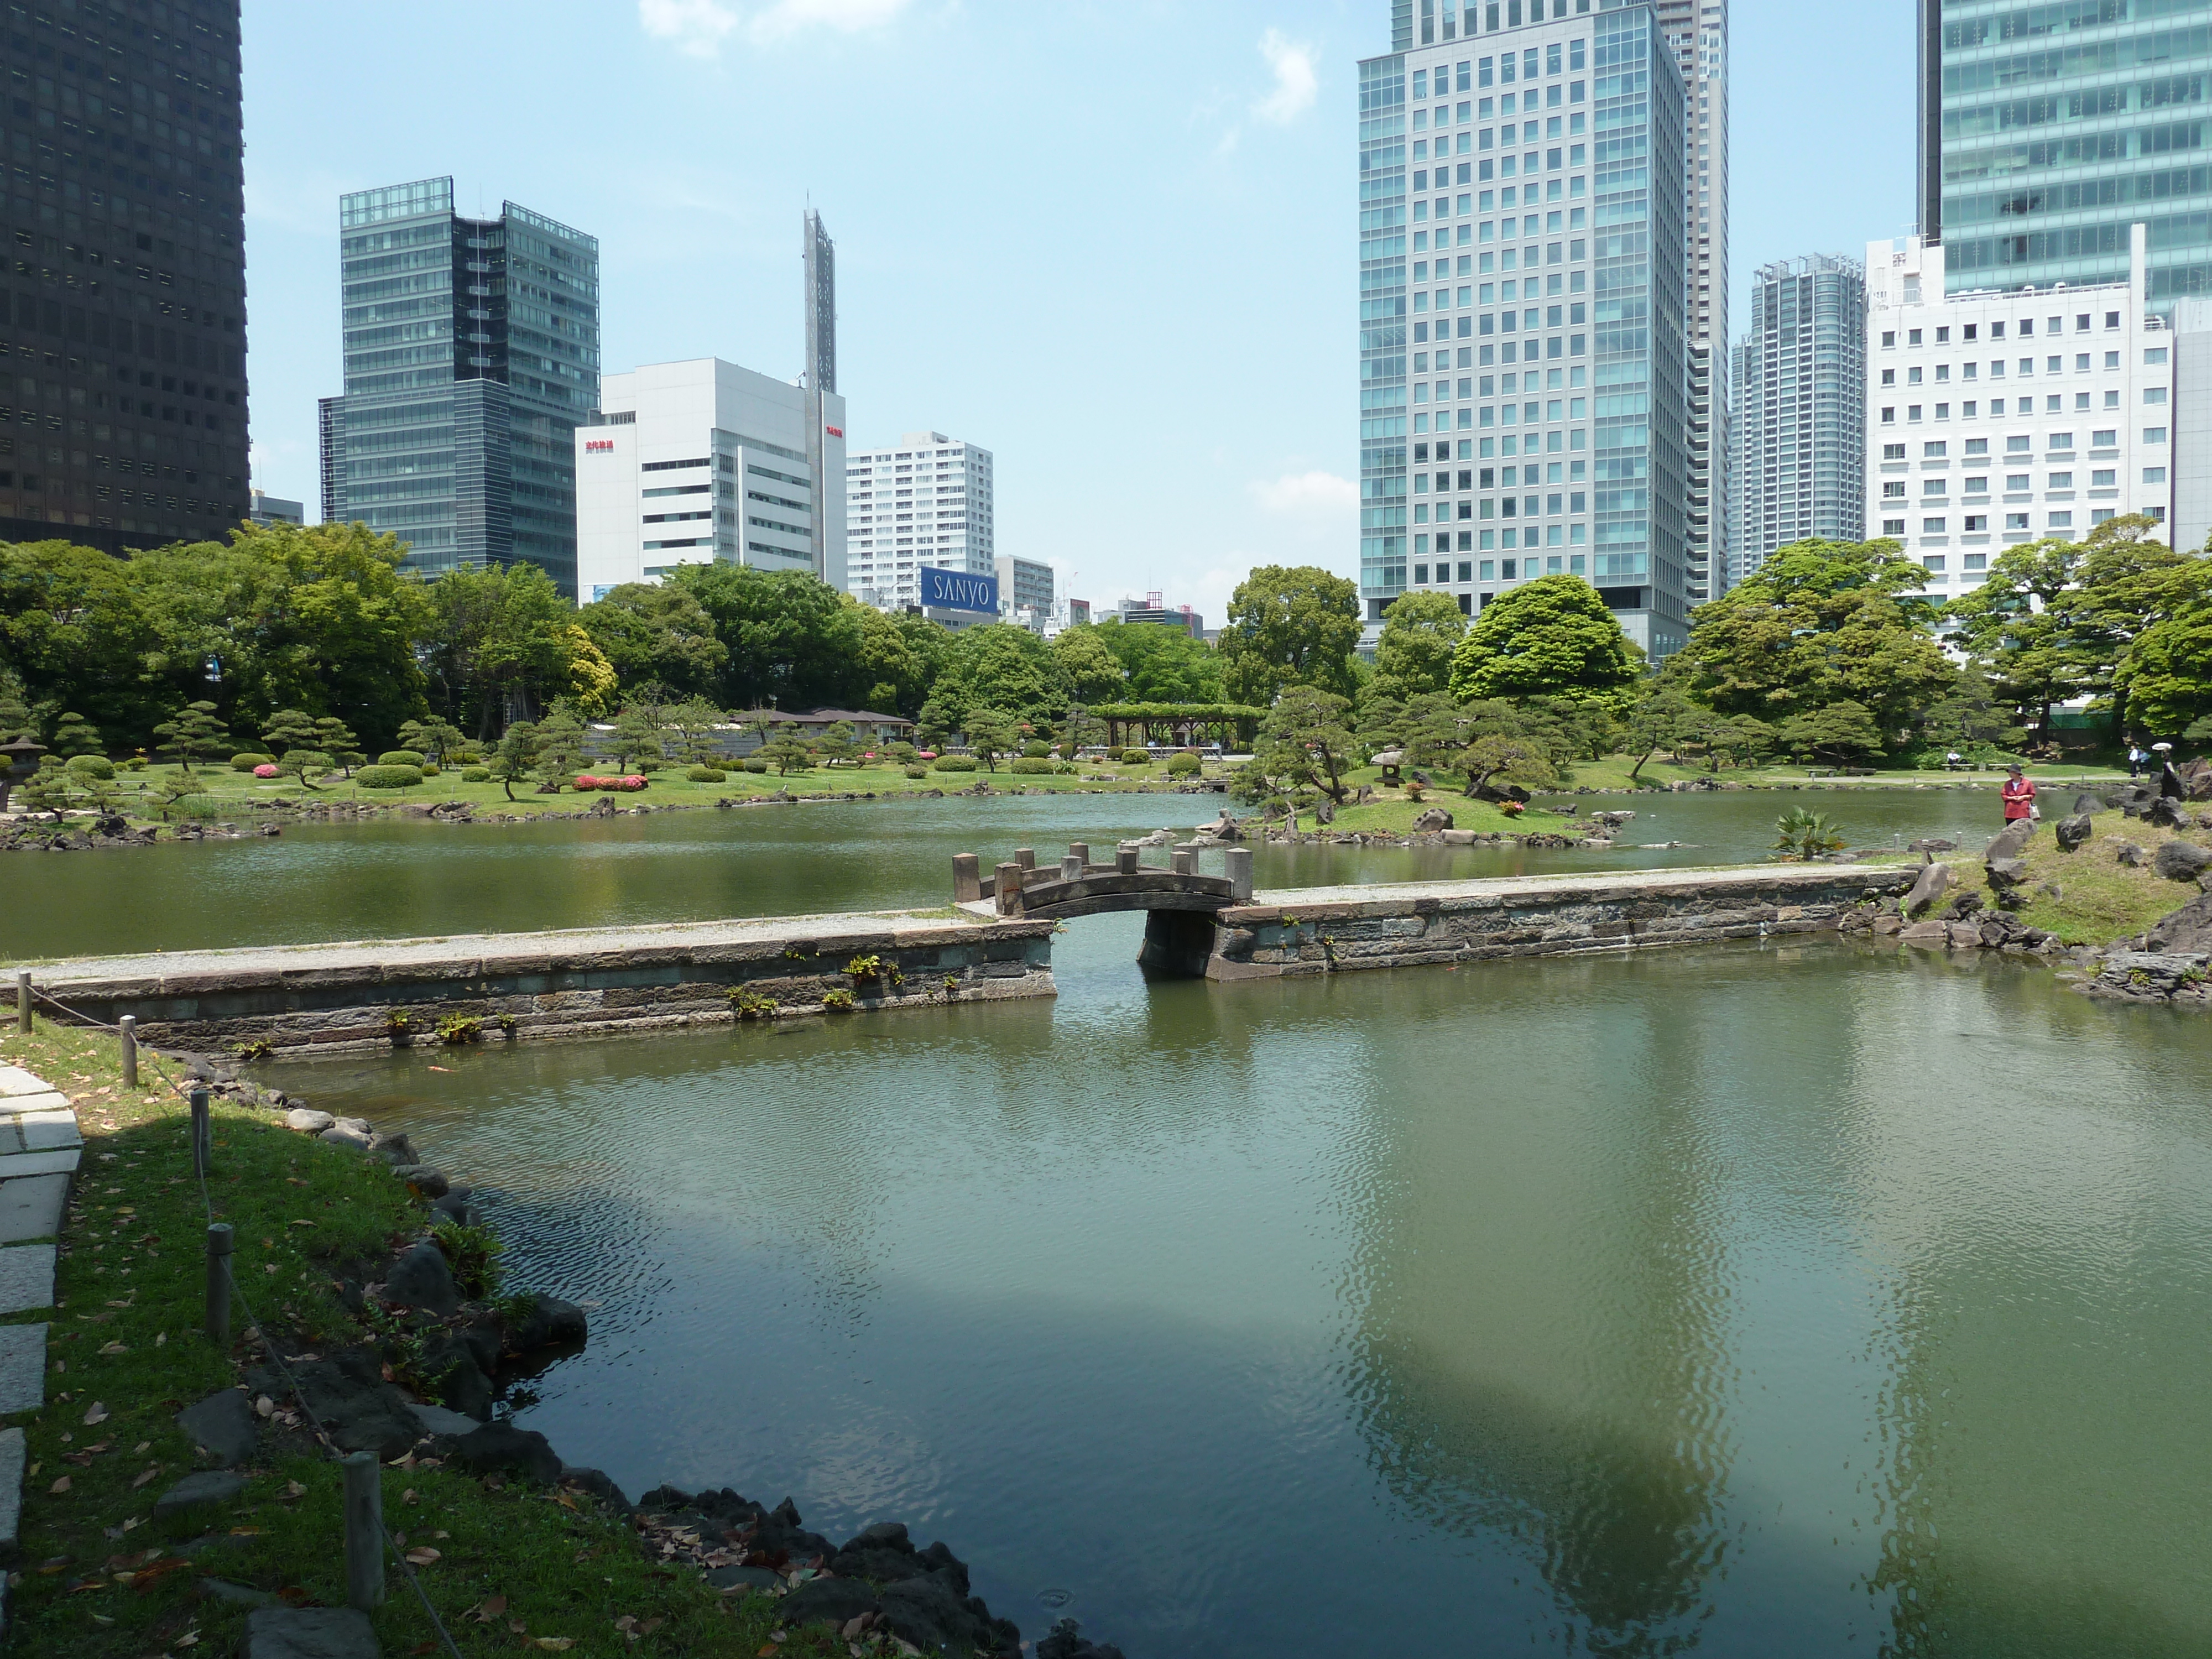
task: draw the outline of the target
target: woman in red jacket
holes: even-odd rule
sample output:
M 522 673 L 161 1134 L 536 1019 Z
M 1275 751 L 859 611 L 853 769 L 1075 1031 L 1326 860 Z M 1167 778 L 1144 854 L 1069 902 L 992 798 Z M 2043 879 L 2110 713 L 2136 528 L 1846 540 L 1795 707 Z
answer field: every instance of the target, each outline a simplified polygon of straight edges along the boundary
M 2021 765 L 2014 764 L 2008 767 L 2008 778 L 2002 789 L 2004 818 L 2008 827 L 2017 821 L 2033 817 L 2037 789 L 2033 782 L 2026 777 Z

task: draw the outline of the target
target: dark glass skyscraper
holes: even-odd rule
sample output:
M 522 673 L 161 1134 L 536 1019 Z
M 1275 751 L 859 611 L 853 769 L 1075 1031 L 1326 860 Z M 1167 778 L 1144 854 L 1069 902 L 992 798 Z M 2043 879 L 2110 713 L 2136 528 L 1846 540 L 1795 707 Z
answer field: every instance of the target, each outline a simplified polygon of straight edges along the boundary
M 0 538 L 64 538 L 112 551 L 216 538 L 249 515 L 238 0 L 82 0 L 73 6 L 9 6 L 0 21 L 0 131 L 4 131 L 4 242 L 0 242 Z
M 450 177 L 346 195 L 340 204 L 345 395 L 322 404 L 324 506 L 327 516 L 396 534 L 410 545 L 409 567 L 432 576 L 461 567 L 528 562 L 544 568 L 566 594 L 576 592 L 576 513 L 574 430 L 597 406 L 600 389 L 597 240 L 508 202 L 496 221 L 457 216 Z

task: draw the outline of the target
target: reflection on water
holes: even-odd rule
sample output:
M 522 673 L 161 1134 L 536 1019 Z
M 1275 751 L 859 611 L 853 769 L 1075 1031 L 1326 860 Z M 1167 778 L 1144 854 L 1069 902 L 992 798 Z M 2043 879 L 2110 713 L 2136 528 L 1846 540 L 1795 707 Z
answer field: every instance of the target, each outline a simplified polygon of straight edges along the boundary
M 987 864 L 1024 844 L 1050 859 L 1072 839 L 1102 848 L 1121 837 L 1211 822 L 1223 802 L 1218 796 L 1124 794 L 884 800 L 502 826 L 392 822 L 294 828 L 279 839 L 174 844 L 107 853 L 10 857 L 8 905 L 0 908 L 0 959 L 599 926 L 947 903 L 953 855 L 976 851 Z M 1428 846 L 1408 850 L 1316 845 L 1259 848 L 1255 876 L 1262 888 L 1758 861 L 1767 854 L 1781 801 L 1772 793 L 1721 793 L 1582 802 L 1638 810 L 1620 845 L 1607 851 Z M 1868 793 L 1822 803 L 1858 845 L 1887 846 L 1934 834 L 1978 846 L 1992 830 L 1988 796 L 1935 789 Z
M 2184 1656 L 2212 1649 L 2205 1231 L 2212 1218 L 2212 1026 L 2074 999 L 2035 968 L 1957 965 L 1840 947 L 1735 948 L 1226 987 L 1141 981 L 1135 917 L 1079 921 L 1059 941 L 1060 1001 L 447 1056 L 283 1067 L 283 1085 L 408 1129 L 451 1167 L 493 1187 L 522 1281 L 602 1304 L 590 1350 L 548 1373 L 525 1420 L 635 1490 L 666 1479 L 793 1495 L 826 1532 L 894 1516 L 955 1544 L 995 1607 L 1066 1586 L 1071 1613 L 1140 1655 L 1520 1650 L 1620 1655 Z

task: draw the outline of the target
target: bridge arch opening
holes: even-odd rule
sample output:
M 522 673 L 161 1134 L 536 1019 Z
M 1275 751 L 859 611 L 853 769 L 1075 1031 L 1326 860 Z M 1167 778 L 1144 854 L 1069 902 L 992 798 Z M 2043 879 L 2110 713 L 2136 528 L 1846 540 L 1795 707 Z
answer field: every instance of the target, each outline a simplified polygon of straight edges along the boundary
M 1183 843 L 1171 848 L 1168 867 L 1143 864 L 1144 842 L 1119 843 L 1111 862 L 1092 860 L 1089 843 L 1073 843 L 1057 866 L 1039 866 L 1032 848 L 1021 848 L 985 877 L 979 854 L 960 854 L 954 859 L 955 902 L 975 915 L 1002 919 L 1063 920 L 1107 913 L 1141 911 L 1146 914 L 1146 939 L 1138 961 L 1146 972 L 1165 977 L 1203 977 L 1215 948 L 1218 912 L 1250 901 L 1253 892 L 1251 848 L 1231 845 L 1224 848 L 1225 872 L 1219 877 L 1200 872 L 1199 853 L 1218 844 Z

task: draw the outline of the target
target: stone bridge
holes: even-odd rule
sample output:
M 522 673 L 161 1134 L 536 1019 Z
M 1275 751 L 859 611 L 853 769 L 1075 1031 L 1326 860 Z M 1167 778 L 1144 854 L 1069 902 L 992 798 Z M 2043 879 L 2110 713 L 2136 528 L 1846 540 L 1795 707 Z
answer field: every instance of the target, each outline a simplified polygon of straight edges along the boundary
M 1215 917 L 1224 909 L 1252 901 L 1254 855 L 1249 848 L 1226 848 L 1226 877 L 1199 874 L 1197 845 L 1174 847 L 1169 868 L 1141 865 L 1142 843 L 1121 842 L 1112 863 L 1093 863 L 1088 843 L 1073 843 L 1057 866 L 1039 866 L 1032 848 L 1018 849 L 1012 860 L 999 864 L 987 883 L 977 854 L 955 856 L 955 902 L 974 914 L 1005 921 L 1065 920 L 1111 912 L 1141 911 L 1147 914 L 1146 941 L 1139 959 L 1143 967 L 1168 974 L 1202 977 L 1215 949 Z

